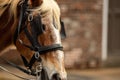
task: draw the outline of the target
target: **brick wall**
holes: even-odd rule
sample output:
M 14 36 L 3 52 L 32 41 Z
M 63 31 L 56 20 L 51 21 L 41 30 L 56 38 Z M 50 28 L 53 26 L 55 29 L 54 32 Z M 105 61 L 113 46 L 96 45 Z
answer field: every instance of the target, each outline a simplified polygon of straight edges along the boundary
M 60 6 L 61 10 L 61 14 L 63 21 L 64 21 L 67 35 L 67 37 L 63 42 L 65 53 L 65 64 L 67 68 L 84 68 L 93 67 L 91 68 L 97 67 L 99 66 L 101 59 L 101 45 L 102 21 L 102 0 L 58 0 L 58 2 Z

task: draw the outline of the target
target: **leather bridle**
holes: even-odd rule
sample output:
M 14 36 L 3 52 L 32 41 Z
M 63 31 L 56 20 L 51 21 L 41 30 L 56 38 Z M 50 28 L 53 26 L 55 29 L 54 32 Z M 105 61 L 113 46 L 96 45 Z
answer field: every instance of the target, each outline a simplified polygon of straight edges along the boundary
M 61 50 L 63 49 L 63 46 L 60 44 L 54 44 L 47 46 L 43 46 L 39 43 L 38 38 L 38 36 L 42 34 L 44 30 L 43 28 L 44 26 L 41 21 L 41 19 L 40 15 L 34 16 L 32 14 L 32 19 L 31 19 L 28 21 L 29 13 L 30 13 L 32 12 L 28 11 L 29 7 L 28 4 L 28 0 L 24 0 L 20 5 L 20 16 L 18 26 L 15 32 L 14 39 L 14 43 L 16 46 L 16 42 L 17 40 L 24 46 L 35 52 L 30 61 L 28 62 L 25 57 L 21 55 L 22 58 L 25 66 L 30 70 L 30 72 L 19 67 L 22 71 L 28 74 L 35 75 L 37 74 L 33 72 L 32 71 L 31 69 L 32 67 L 35 62 L 39 62 L 41 63 L 42 61 L 40 55 L 43 54 L 44 54 L 50 51 Z M 32 45 L 28 45 L 23 42 L 19 37 L 19 36 L 22 31 L 24 31 L 24 32 L 27 37 L 27 38 L 31 44 Z M 61 22 L 62 32 L 63 37 L 65 37 L 66 36 L 64 28 L 64 26 L 63 22 Z M 26 23 L 27 21 L 30 22 L 31 32 L 31 33 L 29 32 L 27 27 L 27 23 Z

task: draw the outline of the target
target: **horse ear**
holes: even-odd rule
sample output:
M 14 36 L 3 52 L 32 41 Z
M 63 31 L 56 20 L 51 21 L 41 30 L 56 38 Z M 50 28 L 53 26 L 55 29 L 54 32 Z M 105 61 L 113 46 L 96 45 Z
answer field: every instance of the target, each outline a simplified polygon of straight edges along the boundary
M 43 0 L 30 0 L 33 7 L 35 7 L 40 6 L 43 2 Z

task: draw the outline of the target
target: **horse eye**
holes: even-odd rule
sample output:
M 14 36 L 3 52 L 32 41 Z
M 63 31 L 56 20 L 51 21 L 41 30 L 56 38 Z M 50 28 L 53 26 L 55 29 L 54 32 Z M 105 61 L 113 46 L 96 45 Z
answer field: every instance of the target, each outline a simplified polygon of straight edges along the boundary
M 43 23 L 42 25 L 42 28 L 45 32 L 46 28 L 46 27 Z

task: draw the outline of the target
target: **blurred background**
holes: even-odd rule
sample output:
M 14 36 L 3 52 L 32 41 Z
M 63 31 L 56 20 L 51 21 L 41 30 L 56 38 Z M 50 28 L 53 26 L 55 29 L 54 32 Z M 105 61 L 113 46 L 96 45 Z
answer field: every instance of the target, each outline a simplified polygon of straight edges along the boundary
M 61 15 L 63 22 L 64 20 L 67 37 L 67 38 L 62 40 L 63 46 L 64 46 L 65 56 L 65 66 L 67 70 L 68 74 L 68 80 L 120 80 L 120 76 L 119 78 L 120 72 L 120 4 L 119 6 L 120 0 L 57 0 L 58 3 L 61 9 Z M 10 50 L 6 52 L 2 55 L 1 56 L 17 64 L 22 64 L 22 62 L 18 52 L 17 51 L 13 49 L 8 49 Z M 0 72 L 1 76 L 8 73 Z M 0 80 L 9 80 L 4 78 L 0 78 Z M 4 64 L 4 60 L 3 62 L 1 59 L 0 64 Z M 14 78 L 10 80 L 19 80 Z

